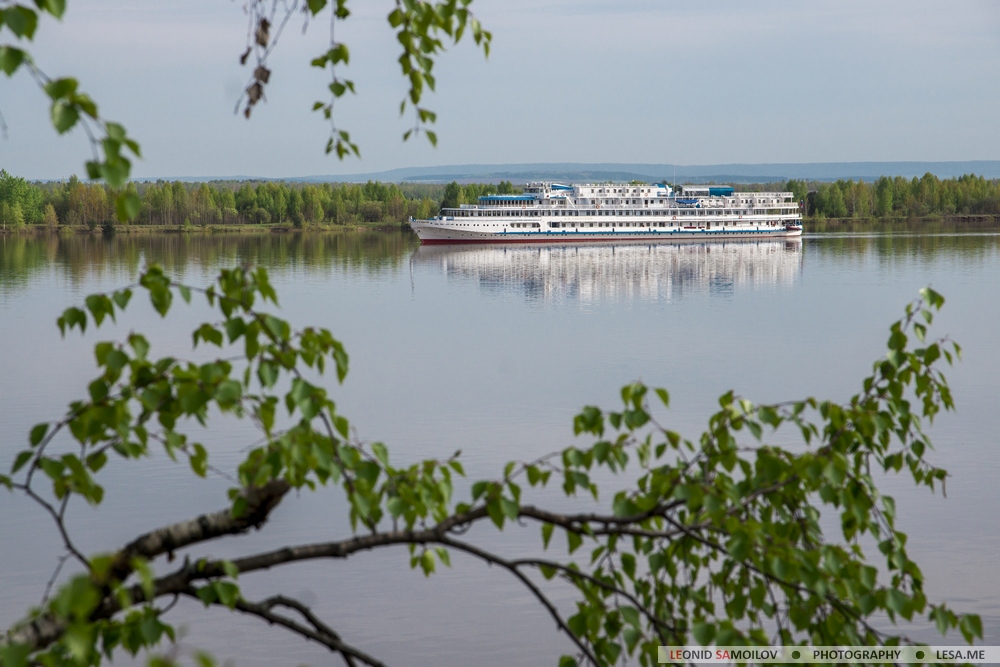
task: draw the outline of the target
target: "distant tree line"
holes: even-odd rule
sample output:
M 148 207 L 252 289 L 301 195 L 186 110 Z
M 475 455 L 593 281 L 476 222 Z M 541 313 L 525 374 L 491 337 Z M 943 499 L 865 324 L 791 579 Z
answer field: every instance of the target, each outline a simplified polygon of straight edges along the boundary
M 474 204 L 478 201 L 478 197 L 490 194 L 513 194 L 520 193 L 524 190 L 516 187 L 509 181 L 502 181 L 498 184 L 477 184 L 473 183 L 462 185 L 454 181 L 444 187 L 440 208 L 456 208 L 464 204 Z
M 297 227 L 309 224 L 401 223 L 411 217 L 426 218 L 436 214 L 442 206 L 473 202 L 482 194 L 515 192 L 511 183 L 489 184 L 395 184 L 370 181 L 364 184 L 220 181 L 206 183 L 157 181 L 144 183 L 134 182 L 126 185 L 140 196 L 142 207 L 132 225 L 291 225 Z M 82 182 L 75 176 L 64 182 L 30 182 L 0 169 L 0 224 L 13 227 L 28 225 L 86 225 L 92 227 L 115 224 L 114 199 L 117 192 L 104 184 Z
M 48 210 L 45 206 L 44 196 L 39 187 L 33 186 L 22 178 L 13 177 L 4 170 L 0 170 L 0 223 L 5 227 L 22 227 L 26 224 L 34 224 L 42 221 Z
M 969 174 L 955 178 L 941 179 L 927 172 L 922 178 L 882 177 L 873 182 L 847 180 L 825 183 L 790 180 L 784 185 L 784 189 L 792 192 L 798 201 L 805 201 L 805 215 L 822 218 L 850 218 L 869 219 L 916 218 L 940 215 L 1000 215 L 1000 180 Z

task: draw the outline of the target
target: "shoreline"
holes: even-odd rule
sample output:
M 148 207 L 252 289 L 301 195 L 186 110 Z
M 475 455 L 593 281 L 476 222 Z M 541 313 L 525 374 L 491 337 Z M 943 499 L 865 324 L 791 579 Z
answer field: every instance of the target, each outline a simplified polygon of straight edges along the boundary
M 17 228 L 0 229 L 0 235 L 102 235 L 109 232 L 116 235 L 167 234 L 190 235 L 240 234 L 255 235 L 278 234 L 295 234 L 319 232 L 365 231 L 388 232 L 396 232 L 409 229 L 408 223 L 353 223 L 342 225 L 306 225 L 298 228 L 290 225 L 257 225 L 247 224 L 213 225 L 182 227 L 175 225 L 157 225 L 115 224 L 108 230 L 102 225 L 91 227 L 87 225 L 60 225 L 56 227 L 41 225 L 27 225 Z
M 108 230 L 102 225 L 92 227 L 87 225 L 62 225 L 55 227 L 40 225 L 27 225 L 17 228 L 0 229 L 0 235 L 103 235 L 109 233 L 117 235 L 169 234 L 188 235 L 215 235 L 219 234 L 252 235 L 289 234 L 369 231 L 373 232 L 396 233 L 410 230 L 409 223 L 387 222 L 374 223 L 330 224 L 310 224 L 299 227 L 288 225 L 262 225 L 242 224 L 197 226 L 116 224 Z M 913 231 L 921 229 L 979 229 L 1000 227 L 1000 215 L 951 214 L 912 218 L 803 218 L 803 224 L 805 233 L 820 232 L 893 231 Z
M 912 218 L 803 218 L 804 233 L 836 233 L 914 231 L 939 231 L 943 230 L 966 231 L 986 229 L 995 229 L 1000 227 L 1000 215 L 986 215 L 957 214 L 953 215 L 936 215 Z

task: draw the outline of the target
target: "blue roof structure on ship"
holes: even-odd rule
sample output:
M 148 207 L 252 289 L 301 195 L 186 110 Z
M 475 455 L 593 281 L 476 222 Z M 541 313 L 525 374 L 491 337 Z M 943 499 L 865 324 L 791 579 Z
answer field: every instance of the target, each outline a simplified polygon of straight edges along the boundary
M 479 201 L 534 201 L 536 197 L 528 195 L 488 195 L 478 197 Z

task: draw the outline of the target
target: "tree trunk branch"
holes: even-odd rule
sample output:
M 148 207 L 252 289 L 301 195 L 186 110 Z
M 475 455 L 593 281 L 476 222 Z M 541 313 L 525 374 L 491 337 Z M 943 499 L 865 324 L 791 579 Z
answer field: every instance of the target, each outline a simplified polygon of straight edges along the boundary
M 112 580 L 123 581 L 132 573 L 132 559 L 139 557 L 151 560 L 163 554 L 194 544 L 226 535 L 240 534 L 252 528 L 259 528 L 267 519 L 270 513 L 281 501 L 290 488 L 289 483 L 282 479 L 275 479 L 260 487 L 251 487 L 243 490 L 241 494 L 247 503 L 246 511 L 239 518 L 234 518 L 229 508 L 157 529 L 140 536 L 114 554 L 111 572 Z
M 489 517 L 485 506 L 480 506 L 448 518 L 431 528 L 372 533 L 338 541 L 292 546 L 231 560 L 239 573 L 248 573 L 299 561 L 332 558 L 346 558 L 356 553 L 387 546 L 410 544 L 439 544 L 451 546 L 508 569 L 528 587 L 556 619 L 561 628 L 571 636 L 588 659 L 593 656 L 572 634 L 535 584 L 513 563 L 468 544 L 454 541 L 448 536 L 452 531 Z M 235 520 L 228 509 L 162 528 L 139 537 L 116 554 L 114 572 L 126 576 L 132 572 L 131 560 L 137 556 L 150 559 L 179 548 L 229 534 L 237 534 L 261 525 L 290 488 L 286 481 L 275 480 L 262 487 L 245 491 L 248 502 L 247 513 Z M 625 532 L 625 527 L 657 515 L 666 515 L 674 504 L 668 503 L 642 514 L 629 517 L 592 514 L 555 514 L 530 506 L 522 506 L 519 513 L 522 517 L 553 523 L 573 532 L 586 533 L 584 526 L 595 523 L 606 527 L 590 529 L 596 533 Z M 223 561 L 186 562 L 179 570 L 154 580 L 153 596 L 149 599 L 138 584 L 129 590 L 134 605 L 167 595 L 186 594 L 192 583 L 226 576 Z M 30 622 L 14 628 L 0 644 L 23 644 L 35 650 L 44 648 L 60 638 L 66 627 L 65 621 L 44 614 Z M 107 595 L 92 615 L 93 620 L 111 617 L 123 609 L 115 596 Z
M 233 518 L 229 508 L 155 530 L 140 536 L 115 554 L 109 573 L 97 585 L 104 588 L 111 582 L 125 580 L 133 571 L 133 559 L 139 557 L 150 559 L 177 549 L 225 535 L 242 533 L 253 527 L 260 527 L 290 488 L 287 482 L 279 479 L 271 481 L 261 487 L 251 487 L 242 492 L 247 501 L 247 510 L 240 518 Z M 66 622 L 47 612 L 31 620 L 13 627 L 0 642 L 0 646 L 19 644 L 35 650 L 42 649 L 59 639 L 66 630 Z M 109 594 L 94 613 L 93 619 L 109 618 L 122 609 L 119 603 Z M 136 587 L 131 598 L 137 603 L 145 599 L 140 587 Z M 157 595 L 181 593 L 181 589 L 176 586 Z

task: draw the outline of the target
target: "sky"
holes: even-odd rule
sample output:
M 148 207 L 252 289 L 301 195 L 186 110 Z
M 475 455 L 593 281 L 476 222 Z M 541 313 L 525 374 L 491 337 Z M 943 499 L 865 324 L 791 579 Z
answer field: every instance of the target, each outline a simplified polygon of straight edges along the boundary
M 495 37 L 488 60 L 467 40 L 438 58 L 436 91 L 424 104 L 438 113 L 436 150 L 422 138 L 401 141 L 413 118 L 398 116 L 405 85 L 396 60 L 400 52 L 385 17 L 395 4 L 387 0 L 351 1 L 352 16 L 337 25 L 337 38 L 351 48 L 351 63 L 342 73 L 356 82 L 357 94 L 337 105 L 338 124 L 359 143 L 362 158 L 341 161 L 323 152 L 329 127 L 310 107 L 324 96 L 327 75 L 309 67 L 309 59 L 325 50 L 329 37 L 328 20 L 313 22 L 304 33 L 302 19 L 293 17 L 272 59 L 267 101 L 257 106 L 249 122 L 233 110 L 249 71 L 237 62 L 246 42 L 246 21 L 241 0 L 71 0 L 62 22 L 44 17 L 31 50 L 39 66 L 51 76 L 75 76 L 97 102 L 104 117 L 123 123 L 144 148 L 133 169 L 134 177 L 293 177 L 374 172 L 403 167 L 550 162 L 696 164 L 807 162 L 1000 160 L 1000 132 L 995 131 L 1000 100 L 1000 3 L 978 0 L 943 3 L 918 0 L 708 0 L 702 3 L 667 0 L 473 0 L 472 9 Z M 58 137 L 49 123 L 46 98 L 23 70 L 10 79 L 0 76 L 0 110 L 8 128 L 0 142 L 0 168 L 30 179 L 58 179 L 81 173 L 91 147 L 79 129 Z

